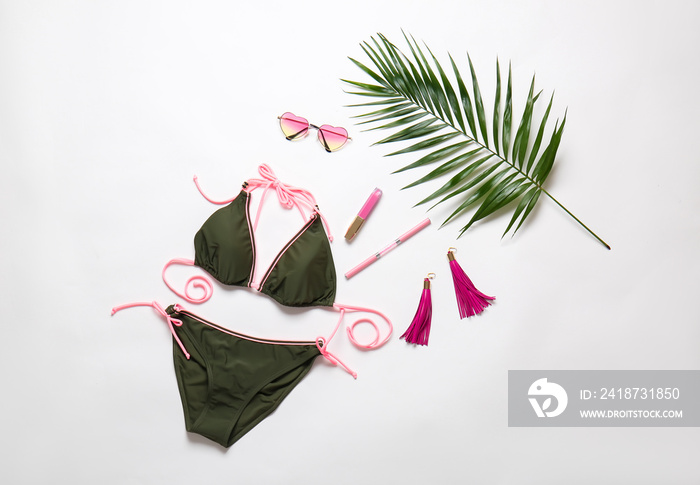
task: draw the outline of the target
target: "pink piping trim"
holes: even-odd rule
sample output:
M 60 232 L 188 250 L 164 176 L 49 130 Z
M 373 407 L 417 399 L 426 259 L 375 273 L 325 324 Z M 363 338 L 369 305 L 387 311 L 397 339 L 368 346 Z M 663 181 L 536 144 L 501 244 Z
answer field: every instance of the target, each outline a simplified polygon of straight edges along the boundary
M 247 193 L 245 208 L 246 221 L 248 229 L 250 239 L 251 243 L 252 254 L 252 263 L 248 281 L 248 286 L 254 287 L 254 280 L 257 269 L 257 253 L 255 240 L 251 224 L 250 215 L 250 195 L 251 194 Z
M 389 329 L 389 331 L 385 338 L 380 341 L 381 332 L 377 324 L 372 320 L 368 318 L 359 319 L 347 327 L 347 331 L 348 337 L 353 344 L 360 348 L 367 349 L 375 349 L 380 347 L 388 342 L 393 332 L 393 325 L 387 316 L 380 312 L 369 308 L 352 306 L 335 303 L 333 306 L 334 309 L 338 309 L 341 313 L 341 321 L 346 311 L 351 312 L 365 312 L 372 313 L 379 316 L 387 322 Z M 354 336 L 355 327 L 361 323 L 369 323 L 374 329 L 376 334 L 374 339 L 371 343 L 367 344 L 360 343 Z
M 188 360 L 190 359 L 190 355 L 177 335 L 174 329 L 175 326 L 180 327 L 183 323 L 181 320 L 173 318 L 165 311 L 161 305 L 154 301 L 152 302 L 140 302 L 130 303 L 114 307 L 112 310 L 111 315 L 112 315 L 121 310 L 128 308 L 140 306 L 151 306 L 166 319 L 172 335 Z
M 190 266 L 196 266 L 193 260 L 181 258 L 175 258 L 166 263 L 162 271 L 162 278 L 167 287 L 177 295 L 191 303 L 198 304 L 204 303 L 210 299 L 213 293 L 213 286 L 211 281 L 206 277 L 199 275 L 194 276 L 188 279 L 185 285 L 185 293 L 183 294 L 179 292 L 169 284 L 165 276 L 167 269 L 173 264 L 178 264 Z M 190 291 L 190 288 L 196 288 L 205 292 L 199 297 L 193 296 Z
M 306 231 L 310 227 L 313 220 L 313 216 L 302 229 L 298 233 L 293 239 L 289 241 L 285 247 L 280 252 L 272 263 L 264 276 L 262 281 L 254 286 L 252 285 L 254 288 L 260 290 L 264 285 L 273 270 L 283 256 L 287 251 Z
M 271 339 L 263 339 L 254 337 L 229 330 L 212 323 L 186 310 L 179 304 L 174 305 L 174 310 L 179 313 L 183 313 L 205 325 L 226 334 L 234 336 L 250 341 L 258 343 L 267 344 L 286 345 L 290 346 L 299 345 L 312 345 L 316 342 L 310 341 L 282 341 Z
M 321 336 L 317 337 L 315 342 L 300 342 L 259 339 L 243 334 L 237 333 L 211 323 L 185 310 L 179 305 L 174 305 L 175 312 L 182 312 L 201 323 L 217 330 L 223 333 L 259 343 L 291 346 L 296 345 L 309 345 L 314 343 L 323 357 L 327 359 L 334 366 L 340 365 L 343 369 L 357 379 L 357 373 L 352 370 L 333 354 L 326 350 L 329 342 L 333 339 L 339 327 L 343 317 L 344 310 L 341 310 L 341 316 L 331 336 L 327 339 Z M 180 320 L 180 325 L 183 323 Z
M 319 215 L 326 230 L 327 235 L 330 242 L 333 242 L 333 237 L 330 232 L 330 228 L 326 218 L 325 217 L 320 211 L 317 206 L 315 209 L 315 213 Z

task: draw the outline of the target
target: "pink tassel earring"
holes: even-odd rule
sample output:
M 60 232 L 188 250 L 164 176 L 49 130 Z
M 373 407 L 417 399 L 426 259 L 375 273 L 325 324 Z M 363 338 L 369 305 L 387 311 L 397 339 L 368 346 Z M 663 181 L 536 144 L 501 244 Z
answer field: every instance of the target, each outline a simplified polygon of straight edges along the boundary
M 431 287 L 430 280 L 435 277 L 435 273 L 429 273 L 424 280 L 423 290 L 417 311 L 409 327 L 400 338 L 405 340 L 406 342 L 421 345 L 428 345 L 429 336 L 431 325 L 432 310 Z
M 477 289 L 456 260 L 455 261 L 454 252 L 457 248 L 449 248 L 447 255 L 453 278 L 460 317 L 461 319 L 479 314 L 487 307 L 491 304 L 491 300 L 495 300 L 495 297 L 485 295 Z

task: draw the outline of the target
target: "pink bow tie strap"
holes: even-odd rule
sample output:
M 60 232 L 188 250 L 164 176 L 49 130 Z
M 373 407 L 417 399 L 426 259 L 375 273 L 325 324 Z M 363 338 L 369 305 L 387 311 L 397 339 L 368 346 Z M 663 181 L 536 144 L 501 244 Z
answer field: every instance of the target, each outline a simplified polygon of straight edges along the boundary
M 302 206 L 318 214 L 321 218 L 326 230 L 329 240 L 333 241 L 327 221 L 320 211 L 313 195 L 307 190 L 284 183 L 279 180 L 271 168 L 266 164 L 261 164 L 258 169 L 261 179 L 249 179 L 247 182 L 250 191 L 262 187 L 264 190 L 253 226 L 254 231 L 257 227 L 262 207 L 266 196 L 269 190 L 274 189 L 281 205 L 286 208 L 291 209 L 295 207 L 299 210 L 303 218 L 307 219 Z
M 333 365 L 339 365 L 354 378 L 357 379 L 357 373 L 351 369 L 341 361 L 334 355 L 327 350 L 329 344 L 337 332 L 342 322 L 345 310 L 341 308 L 340 312 L 341 314 L 335 328 L 329 338 L 319 337 L 316 338 L 316 346 L 323 356 L 325 358 Z
M 119 311 L 128 308 L 140 306 L 149 306 L 153 308 L 165 318 L 173 337 L 188 360 L 190 359 L 190 355 L 185 348 L 184 345 L 177 335 L 174 329 L 175 326 L 180 327 L 183 323 L 182 321 L 171 317 L 159 303 L 154 301 L 152 302 L 140 302 L 130 303 L 114 307 L 111 313 L 113 315 Z
M 304 219 L 308 219 L 302 206 L 319 215 L 325 227 L 329 240 L 333 242 L 333 237 L 330 232 L 329 226 L 327 221 L 319 209 L 315 199 L 309 191 L 281 182 L 270 167 L 266 164 L 263 164 L 258 167 L 258 171 L 261 177 L 247 180 L 244 186 L 249 192 L 257 188 L 262 188 L 264 189 L 253 225 L 254 231 L 257 227 L 263 203 L 267 194 L 270 190 L 274 189 L 281 205 L 288 209 L 297 208 Z M 201 195 L 208 201 L 214 204 L 223 205 L 232 202 L 234 198 L 221 201 L 214 200 L 206 195 L 199 184 L 196 174 L 193 179 L 196 186 Z

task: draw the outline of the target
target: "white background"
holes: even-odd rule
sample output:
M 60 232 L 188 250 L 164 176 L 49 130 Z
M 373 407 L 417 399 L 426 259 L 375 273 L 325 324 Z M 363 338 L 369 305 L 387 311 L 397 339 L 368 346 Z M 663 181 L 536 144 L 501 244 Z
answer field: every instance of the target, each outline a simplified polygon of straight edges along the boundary
M 700 480 L 698 428 L 507 428 L 507 370 L 512 369 L 697 369 L 700 365 L 698 316 L 700 208 L 698 149 L 699 4 L 694 2 L 606 2 L 369 1 L 335 2 L 0 1 L 0 185 L 2 330 L 0 351 L 1 481 L 5 483 L 294 483 L 697 484 Z M 341 335 L 331 349 L 360 374 L 357 381 L 321 359 L 277 411 L 228 450 L 185 431 L 173 368 L 168 326 L 147 307 L 109 316 L 113 305 L 136 300 L 179 301 L 160 281 L 161 267 L 171 257 L 193 257 L 192 236 L 215 207 L 201 198 L 191 180 L 195 173 L 212 198 L 229 198 L 267 162 L 283 181 L 311 189 L 332 226 L 335 263 L 340 275 L 427 215 L 413 204 L 436 189 L 437 184 L 399 191 L 425 172 L 390 173 L 416 158 L 383 157 L 392 147 L 370 145 L 388 132 L 361 132 L 346 105 L 362 100 L 345 92 L 341 78 L 368 80 L 346 57 L 368 61 L 358 45 L 380 31 L 405 50 L 401 29 L 426 42 L 445 66 L 450 52 L 466 76 L 468 50 L 478 72 L 488 113 L 493 103 L 495 57 L 513 66 L 515 110 L 519 117 L 533 72 L 545 99 L 555 90 L 554 118 L 569 112 L 557 164 L 546 185 L 550 192 L 613 247 L 609 252 L 545 197 L 516 237 L 500 238 L 510 216 L 493 217 L 457 239 L 464 218 L 437 230 L 454 205 L 429 211 L 433 225 L 350 281 L 339 277 L 338 302 L 375 307 L 391 316 L 397 330 L 389 344 L 376 352 L 360 352 Z M 189 309 L 236 330 L 272 338 L 309 339 L 332 330 L 337 314 L 323 309 L 292 311 L 248 290 L 217 286 L 212 301 Z M 312 137 L 292 144 L 281 136 L 276 117 L 285 111 L 349 129 L 354 140 L 340 152 L 327 155 Z M 445 252 L 457 246 L 457 259 L 481 290 L 498 298 L 479 318 L 459 320 Z M 428 348 L 412 348 L 398 338 L 415 314 L 424 275 L 433 271 L 433 328 Z M 385 195 L 353 244 L 343 241 L 344 230 L 375 186 Z M 301 224 L 301 218 L 269 198 L 260 227 L 261 234 Z M 196 270 L 175 268 L 168 275 L 178 286 Z M 260 237 L 262 257 L 276 251 L 272 239 Z

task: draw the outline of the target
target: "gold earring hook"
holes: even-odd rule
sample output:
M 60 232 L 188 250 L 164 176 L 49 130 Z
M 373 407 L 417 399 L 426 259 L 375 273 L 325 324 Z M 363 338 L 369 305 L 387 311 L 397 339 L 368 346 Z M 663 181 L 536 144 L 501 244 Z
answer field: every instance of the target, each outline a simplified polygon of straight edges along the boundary
M 436 278 L 436 274 L 431 272 L 432 273 L 428 273 L 427 277 L 428 279 L 432 279 Z

